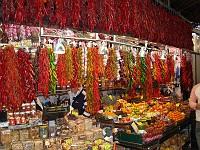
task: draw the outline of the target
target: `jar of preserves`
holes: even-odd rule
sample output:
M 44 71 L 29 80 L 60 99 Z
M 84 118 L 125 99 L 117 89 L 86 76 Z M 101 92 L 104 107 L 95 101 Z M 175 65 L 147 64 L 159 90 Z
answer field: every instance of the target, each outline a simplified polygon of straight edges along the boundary
M 41 139 L 46 139 L 48 136 L 48 129 L 47 125 L 43 125 L 39 127 L 39 134 Z
M 15 124 L 15 118 L 14 117 L 10 117 L 9 120 L 9 124 L 10 126 L 14 126 Z
M 30 103 L 26 103 L 25 106 L 25 111 L 31 111 L 31 104 Z

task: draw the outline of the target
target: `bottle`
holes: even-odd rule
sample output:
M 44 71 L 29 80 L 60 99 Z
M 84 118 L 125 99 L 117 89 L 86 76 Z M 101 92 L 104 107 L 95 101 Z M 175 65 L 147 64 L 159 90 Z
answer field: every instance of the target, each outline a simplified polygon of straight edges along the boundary
M 0 122 L 6 122 L 7 120 L 7 111 L 6 106 L 3 106 L 2 108 L 2 112 L 0 112 Z

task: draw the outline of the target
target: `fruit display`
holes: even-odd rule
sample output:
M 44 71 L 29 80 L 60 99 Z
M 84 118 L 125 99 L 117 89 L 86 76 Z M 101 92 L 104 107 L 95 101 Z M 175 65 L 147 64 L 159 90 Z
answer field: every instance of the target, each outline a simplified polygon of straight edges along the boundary
M 132 103 L 122 99 L 118 99 L 116 105 L 119 107 L 115 107 L 111 105 L 109 106 L 105 106 L 102 115 L 113 119 L 113 124 L 115 125 L 116 123 L 122 125 L 116 128 L 121 128 L 122 132 L 125 127 L 125 125 L 129 125 L 132 126 L 132 130 L 128 131 L 124 131 L 126 135 L 127 134 L 131 134 L 134 138 L 134 135 L 137 135 L 141 137 L 144 143 L 149 143 L 156 140 L 161 139 L 166 132 L 171 128 L 176 126 L 178 121 L 184 120 L 186 116 L 187 117 L 184 113 L 179 111 L 183 105 L 186 110 L 186 106 L 187 106 L 189 110 L 189 106 L 184 103 L 176 103 L 167 101 L 164 103 L 160 103 L 156 100 L 152 100 L 151 102 L 142 102 L 138 103 L 132 102 Z M 138 131 L 136 132 L 135 128 L 132 125 L 133 124 L 137 125 L 136 126 Z
M 185 117 L 184 113 L 179 112 L 179 111 L 176 110 L 174 111 L 169 112 L 167 116 L 174 120 L 175 121 L 180 121 L 184 119 Z

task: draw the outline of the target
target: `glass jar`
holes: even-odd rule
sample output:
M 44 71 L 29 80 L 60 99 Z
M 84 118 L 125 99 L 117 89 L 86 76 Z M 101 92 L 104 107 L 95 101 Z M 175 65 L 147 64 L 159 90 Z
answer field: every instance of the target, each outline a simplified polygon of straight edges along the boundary
M 15 118 L 14 117 L 10 117 L 9 120 L 9 124 L 10 126 L 14 126 L 15 124 Z
M 39 132 L 41 140 L 42 139 L 46 139 L 48 136 L 48 127 L 45 125 L 43 125 L 39 127 Z
M 34 110 L 36 111 L 36 105 L 34 101 L 31 103 L 31 111 Z
M 31 104 L 30 103 L 26 103 L 25 107 L 25 111 L 31 111 Z

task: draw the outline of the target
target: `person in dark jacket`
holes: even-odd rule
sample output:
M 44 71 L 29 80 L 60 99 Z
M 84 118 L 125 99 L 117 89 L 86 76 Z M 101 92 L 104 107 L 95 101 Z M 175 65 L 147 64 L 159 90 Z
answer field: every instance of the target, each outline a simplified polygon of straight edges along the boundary
M 73 108 L 78 110 L 79 115 L 83 115 L 88 117 L 91 115 L 85 111 L 86 105 L 87 105 L 86 98 L 86 93 L 82 86 L 78 87 L 72 87 L 71 85 L 70 89 L 72 89 L 68 92 L 70 99 L 70 104 Z

